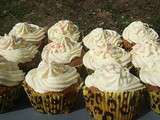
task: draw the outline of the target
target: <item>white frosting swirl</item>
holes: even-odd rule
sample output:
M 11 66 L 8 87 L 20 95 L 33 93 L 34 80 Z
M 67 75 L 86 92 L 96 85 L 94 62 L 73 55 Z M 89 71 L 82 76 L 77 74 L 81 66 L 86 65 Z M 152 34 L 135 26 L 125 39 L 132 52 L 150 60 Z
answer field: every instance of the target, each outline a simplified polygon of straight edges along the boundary
M 132 56 L 132 63 L 133 63 L 135 67 L 141 68 L 148 67 L 152 67 L 158 62 L 159 64 L 160 58 L 160 44 L 156 42 L 152 42 L 154 43 L 144 43 L 136 44 L 133 48 L 131 52 Z
M 142 81 L 147 84 L 150 84 L 151 85 L 160 87 L 160 68 L 159 70 L 160 66 L 159 64 L 156 64 L 154 67 L 150 68 L 144 68 L 140 70 L 140 75 L 141 81 Z
M 76 69 L 67 65 L 63 65 L 53 64 L 52 63 L 48 64 L 42 61 L 39 65 L 38 68 L 33 69 L 30 71 L 28 73 L 25 78 L 26 81 L 28 85 L 32 88 L 37 92 L 41 93 L 45 93 L 53 91 L 60 92 L 58 91 L 62 91 L 66 88 L 72 85 L 73 84 L 77 83 L 79 78 L 79 74 L 77 73 Z
M 54 41 L 59 41 L 68 39 L 72 41 L 72 42 L 74 41 L 78 41 L 80 36 L 80 33 L 77 26 L 72 22 L 68 20 L 62 20 L 60 21 L 54 25 L 50 28 L 49 28 L 48 32 L 48 36 L 49 40 Z
M 62 41 L 61 43 L 52 42 L 45 46 L 42 52 L 42 59 L 49 62 L 61 63 L 63 64 L 70 63 L 72 60 L 73 59 L 77 57 L 80 57 L 81 55 L 82 47 L 81 42 L 74 43 L 70 41 L 64 40 L 66 41 Z
M 124 39 L 131 43 L 134 43 L 132 42 L 136 43 L 147 42 L 145 41 L 149 42 L 147 41 L 157 40 L 159 36 L 153 29 L 149 27 L 149 25 L 140 21 L 137 21 L 133 22 L 126 27 L 123 32 L 122 35 Z
M 4 35 L 6 36 L 0 36 L 0 55 L 1 55 L 9 61 L 15 62 L 18 63 L 23 63 L 31 61 L 35 56 L 37 54 L 38 50 L 38 48 L 36 46 L 29 43 L 28 43 L 22 39 L 18 38 L 18 40 L 16 37 L 12 36 Z
M 141 84 L 139 79 L 135 76 L 130 73 L 129 73 L 128 69 L 125 69 L 117 65 L 109 65 L 102 68 L 103 69 L 98 69 L 92 74 L 87 77 L 85 81 L 85 85 L 88 87 L 95 87 L 102 91 L 106 92 L 111 91 L 111 92 L 118 91 L 127 91 L 138 90 L 143 88 L 145 87 Z
M 24 81 L 24 73 L 20 70 L 19 69 L 19 68 L 16 63 L 12 62 L 10 62 L 5 59 L 1 56 L 0 57 L 0 85 L 9 86 L 13 86 L 18 85 L 23 79 Z
M 110 44 L 114 46 L 119 46 L 117 47 L 121 46 L 122 42 L 121 36 L 115 31 L 106 29 L 105 31 L 103 28 L 97 28 L 93 30 L 92 30 L 88 35 L 83 38 L 83 42 L 85 46 L 89 49 L 94 49 L 106 46 L 108 44 Z
M 93 50 L 90 50 L 85 54 L 83 58 L 83 62 L 86 67 L 90 69 L 95 70 L 99 68 L 101 68 L 105 65 L 107 65 L 117 63 L 124 67 L 127 67 L 128 64 L 131 63 L 131 55 L 129 53 L 125 52 L 125 50 L 119 47 L 116 47 L 108 46 L 106 47 Z
M 9 35 L 13 35 L 19 38 L 22 38 L 27 41 L 34 42 L 38 42 L 42 40 L 42 38 L 43 40 L 45 36 L 45 32 L 44 28 L 38 26 L 33 24 L 29 24 L 25 22 L 23 23 L 19 23 L 15 25 L 9 33 Z

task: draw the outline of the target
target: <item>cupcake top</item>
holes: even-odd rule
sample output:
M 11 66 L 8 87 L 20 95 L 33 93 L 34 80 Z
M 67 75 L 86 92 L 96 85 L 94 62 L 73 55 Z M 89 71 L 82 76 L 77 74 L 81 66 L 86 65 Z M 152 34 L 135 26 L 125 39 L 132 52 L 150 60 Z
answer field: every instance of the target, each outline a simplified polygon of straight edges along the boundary
M 62 20 L 58 22 L 50 28 L 49 28 L 48 32 L 48 36 L 49 40 L 54 41 L 59 41 L 68 39 L 72 41 L 73 42 L 75 41 L 76 43 L 79 39 L 80 35 L 80 33 L 77 26 L 71 21 L 67 20 Z
M 37 54 L 38 50 L 38 48 L 36 46 L 29 43 L 20 38 L 15 38 L 17 37 L 7 35 L 5 34 L 4 36 L 0 36 L 0 55 L 1 55 L 9 61 L 15 62 L 18 63 L 23 63 L 31 61 L 35 56 Z
M 38 42 L 42 40 L 42 38 L 43 40 L 45 36 L 45 32 L 44 28 L 38 26 L 33 24 L 29 24 L 26 22 L 22 23 L 17 23 L 12 29 L 9 33 L 9 35 L 13 35 L 19 38 L 23 38 L 24 40 L 34 42 Z
M 131 43 L 140 43 L 148 41 L 158 40 L 156 39 L 159 37 L 157 33 L 151 28 L 150 29 L 149 25 L 140 21 L 137 21 L 133 22 L 126 27 L 123 32 L 122 35 L 124 39 Z
M 75 43 L 69 40 L 67 40 L 69 41 L 65 40 L 60 43 L 52 42 L 45 46 L 42 52 L 42 59 L 48 62 L 53 62 L 62 64 L 66 64 L 71 62 L 74 58 L 79 57 L 81 56 L 82 46 L 80 42 Z
M 41 61 L 38 67 L 38 68 L 33 69 L 30 71 L 28 73 L 25 78 L 26 81 L 28 85 L 32 88 L 37 92 L 41 93 L 45 93 L 53 91 L 58 92 L 62 91 L 66 88 L 72 85 L 73 84 L 77 83 L 79 79 L 79 75 L 76 70 L 76 69 L 67 65 L 54 64 L 52 63 L 47 64 L 46 62 L 42 61 Z
M 132 56 L 132 62 L 134 65 L 134 66 L 139 68 L 150 67 L 150 68 L 154 66 L 158 61 L 159 64 L 160 58 L 160 44 L 157 42 L 154 42 L 150 43 L 146 43 L 136 44 L 133 48 L 131 52 Z
M 141 81 L 147 84 L 150 84 L 151 85 L 160 87 L 160 68 L 159 70 L 160 66 L 159 64 L 156 64 L 154 67 L 150 68 L 144 68 L 140 70 L 140 75 L 139 73 Z
M 117 92 L 122 91 L 129 91 L 138 90 L 144 88 L 144 85 L 140 83 L 140 80 L 136 77 L 130 73 L 129 73 L 128 69 L 125 69 L 118 65 L 112 64 L 114 65 L 109 65 L 102 68 L 103 69 L 98 69 L 92 74 L 87 77 L 85 81 L 85 85 L 88 87 L 95 87 L 104 92 L 107 91 L 107 92 L 110 91 L 112 92 L 117 91 Z
M 88 35 L 83 38 L 83 42 L 85 46 L 89 49 L 94 49 L 103 47 L 107 45 L 108 44 L 110 44 L 114 46 L 119 46 L 117 47 L 121 46 L 122 42 L 121 36 L 115 31 L 106 29 L 105 31 L 103 28 L 97 28 L 93 30 L 88 34 Z
M 20 70 L 19 69 L 19 68 L 16 63 L 7 61 L 6 59 L 1 56 L 0 57 L 0 85 L 9 86 L 13 86 L 18 85 L 23 79 L 24 81 L 24 73 Z
M 113 47 L 110 45 L 106 46 L 106 47 L 93 50 L 89 50 L 84 56 L 83 58 L 83 62 L 86 67 L 90 69 L 95 70 L 104 66 L 104 65 L 115 64 L 113 63 L 119 64 L 124 67 L 127 67 L 128 64 L 131 63 L 131 57 L 130 53 L 128 53 L 123 49 L 119 47 Z

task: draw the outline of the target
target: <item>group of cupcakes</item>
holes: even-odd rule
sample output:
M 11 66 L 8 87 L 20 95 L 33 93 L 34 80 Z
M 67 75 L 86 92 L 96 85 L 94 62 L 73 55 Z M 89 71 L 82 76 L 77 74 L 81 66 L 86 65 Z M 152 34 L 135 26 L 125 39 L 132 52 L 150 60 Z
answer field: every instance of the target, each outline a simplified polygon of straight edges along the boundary
M 94 29 L 81 40 L 79 29 L 74 23 L 68 20 L 61 20 L 48 29 L 27 23 L 19 23 L 15 25 L 9 33 L 0 37 L 0 105 L 0 112 L 6 112 L 14 105 L 23 90 L 20 88 L 23 86 L 32 105 L 37 111 L 45 113 L 55 114 L 72 112 L 75 106 L 79 106 L 78 102 L 80 99 L 81 94 L 83 94 L 86 109 L 94 120 L 130 120 L 135 119 L 139 110 L 140 110 L 141 102 L 144 92 L 147 88 L 149 94 L 151 109 L 160 114 L 160 101 L 159 103 L 160 95 L 160 82 L 159 59 L 160 49 L 159 36 L 148 24 L 138 21 L 133 22 L 126 27 L 121 35 L 115 31 L 107 29 L 99 28 Z
M 0 37 L 0 72 L 1 76 L 0 81 L 0 112 L 2 113 L 7 111 L 13 107 L 22 93 L 24 92 L 22 88 L 23 87 L 31 103 L 36 110 L 40 112 L 56 114 L 57 113 L 67 113 L 72 111 L 80 97 L 80 93 L 82 93 L 82 85 L 87 73 L 85 67 L 83 66 L 82 59 L 85 52 L 80 41 L 80 33 L 77 26 L 70 21 L 66 20 L 62 20 L 57 23 L 48 29 L 31 24 L 27 23 L 19 23 L 14 26 L 9 33 L 4 35 Z
M 148 98 L 143 98 L 146 91 L 149 95 L 149 98 L 151 109 L 157 113 L 160 113 L 160 85 L 159 56 L 160 45 L 159 41 L 159 37 L 157 33 L 147 24 L 140 21 L 135 21 L 128 25 L 124 30 L 121 37 L 117 32 L 111 30 L 100 28 L 96 28 L 83 38 L 83 42 L 88 52 L 84 55 L 83 60 L 84 65 L 85 65 L 89 75 L 85 78 L 85 84 L 83 92 L 85 99 L 86 107 L 92 117 L 96 120 L 129 120 L 136 119 L 137 114 L 142 106 L 142 102 L 147 103 Z
M 13 107 L 22 93 L 23 91 L 22 86 L 22 82 L 23 82 L 25 78 L 25 74 L 31 69 L 37 67 L 38 63 L 39 65 L 41 51 L 46 42 L 47 42 L 45 29 L 36 25 L 25 23 L 17 23 L 11 30 L 8 34 L 4 34 L 4 36 L 0 36 L 0 112 L 2 113 L 7 111 Z

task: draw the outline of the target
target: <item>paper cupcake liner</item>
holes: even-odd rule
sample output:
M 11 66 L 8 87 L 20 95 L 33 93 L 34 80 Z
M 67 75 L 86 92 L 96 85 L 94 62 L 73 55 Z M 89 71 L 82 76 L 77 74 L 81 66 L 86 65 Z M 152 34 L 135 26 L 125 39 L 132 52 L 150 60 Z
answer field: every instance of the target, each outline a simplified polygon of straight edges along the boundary
M 39 51 L 32 60 L 28 62 L 24 63 L 19 63 L 18 65 L 21 70 L 23 70 L 23 72 L 27 73 L 29 71 L 34 68 L 36 68 L 41 60 L 41 54 Z
M 69 113 L 73 111 L 76 107 L 79 99 L 81 87 L 81 82 L 77 82 L 79 83 L 73 85 L 66 90 L 65 90 L 62 92 L 50 92 L 42 94 L 36 92 L 31 88 L 24 82 L 23 86 L 28 96 L 32 106 L 33 106 L 36 111 L 44 113 L 52 114 Z
M 160 114 L 160 87 L 150 85 L 146 85 L 147 89 L 149 95 L 150 107 L 153 111 L 159 114 Z
M 1 93 L 0 98 L 0 113 L 3 113 L 8 111 L 14 107 L 16 103 L 16 102 L 21 94 L 21 89 L 22 89 L 21 85 L 17 85 L 19 86 L 15 86 L 8 89 L 10 90 L 4 91 L 6 92 Z
M 149 92 L 150 102 L 150 106 L 153 111 L 159 114 L 160 114 L 160 92 Z
M 105 93 L 98 90 L 92 90 L 86 87 L 84 87 L 83 92 L 84 97 L 87 111 L 90 113 L 91 117 L 95 120 L 135 120 L 138 110 L 140 110 L 141 97 L 143 93 L 143 90 L 140 90 L 128 92 L 107 92 Z

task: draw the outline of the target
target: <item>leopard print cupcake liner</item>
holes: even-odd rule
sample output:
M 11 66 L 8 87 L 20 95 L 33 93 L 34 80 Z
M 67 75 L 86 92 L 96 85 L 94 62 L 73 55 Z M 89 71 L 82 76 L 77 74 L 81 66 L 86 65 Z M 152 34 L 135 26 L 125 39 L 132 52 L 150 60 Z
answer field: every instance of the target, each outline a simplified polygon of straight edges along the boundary
M 149 93 L 150 103 L 150 108 L 155 112 L 159 114 L 160 114 L 160 92 L 158 91 L 153 92 L 155 91 L 152 92 L 150 91 L 147 93 Z
M 0 113 L 2 113 L 7 112 L 15 106 L 16 102 L 20 96 L 21 94 L 21 89 L 22 89 L 21 85 L 17 85 L 19 86 L 15 86 L 10 90 L 1 94 L 0 97 Z
M 107 92 L 105 93 L 98 90 L 95 90 L 93 91 L 86 87 L 84 87 L 83 92 L 84 97 L 85 101 L 86 108 L 89 113 L 90 113 L 92 119 L 93 118 L 95 120 L 135 120 L 135 119 L 137 116 L 137 114 L 140 109 L 141 97 L 143 94 L 143 89 L 135 91 L 127 92 Z
M 41 94 L 36 92 L 31 88 L 24 82 L 23 85 L 25 90 L 27 94 L 31 104 L 34 108 L 37 111 L 42 113 L 55 114 L 65 113 L 69 113 L 73 111 L 77 105 L 76 103 L 78 102 L 80 94 L 81 86 L 82 83 L 81 82 L 76 84 L 73 89 L 68 91 L 69 92 L 63 91 L 65 92 L 52 92 Z

